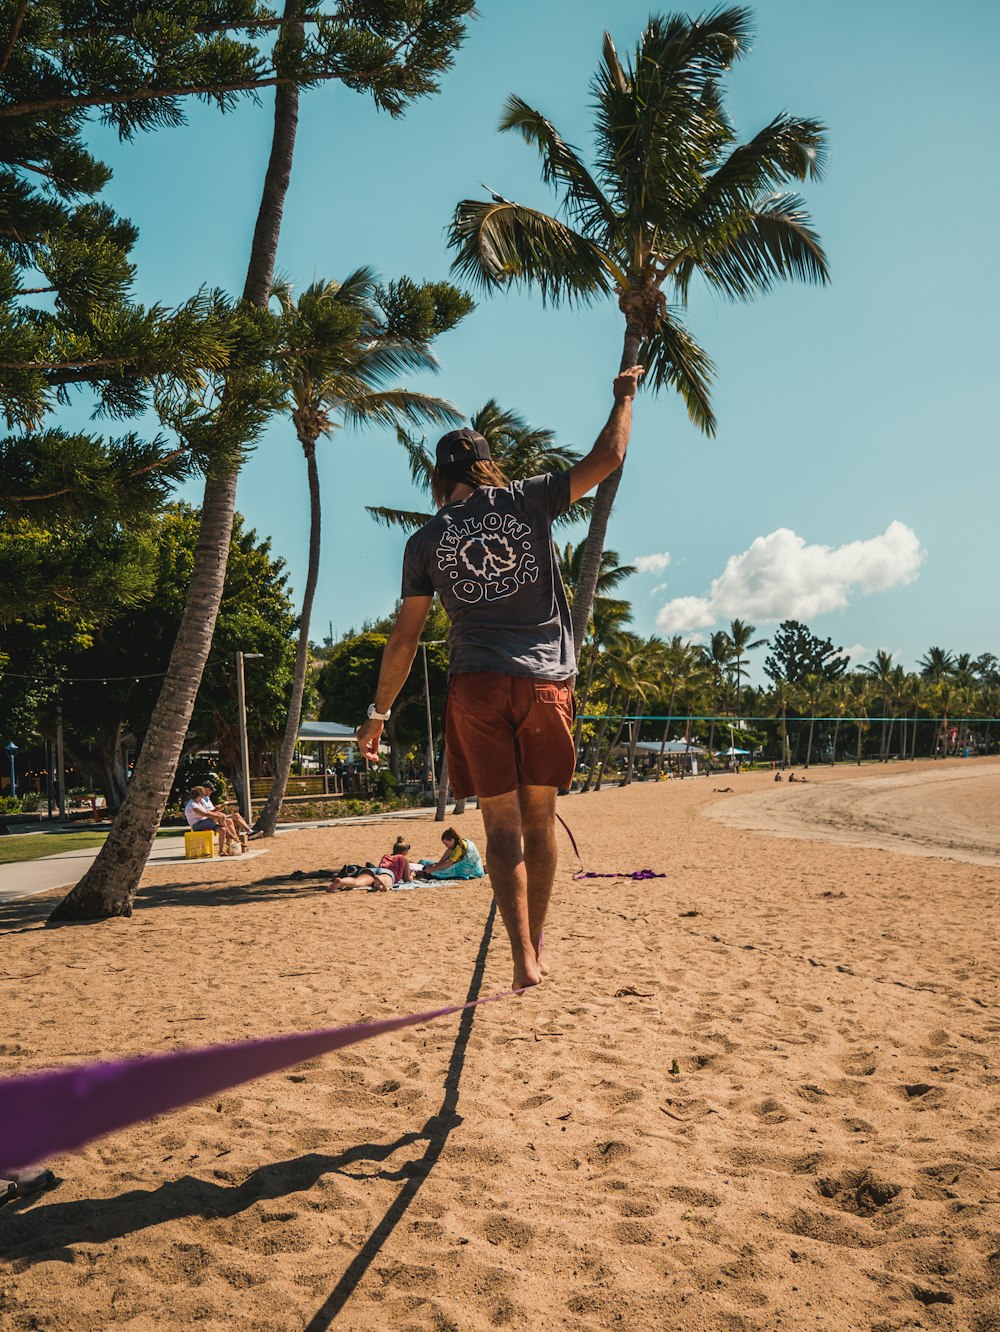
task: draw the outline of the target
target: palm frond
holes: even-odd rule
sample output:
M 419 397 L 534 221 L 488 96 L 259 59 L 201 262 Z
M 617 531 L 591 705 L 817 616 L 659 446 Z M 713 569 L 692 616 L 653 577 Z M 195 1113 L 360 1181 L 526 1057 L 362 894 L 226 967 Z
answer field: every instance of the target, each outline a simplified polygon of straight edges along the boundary
M 508 201 L 463 200 L 457 207 L 450 227 L 449 246 L 458 252 L 451 269 L 476 286 L 488 290 L 510 285 L 537 285 L 544 301 L 587 303 L 599 295 L 609 294 L 612 284 L 605 257 L 594 243 L 548 214 Z
M 669 384 L 683 397 L 691 421 L 712 438 L 716 433 L 716 421 L 710 402 L 710 390 L 714 375 L 713 363 L 688 330 L 669 310 L 664 310 L 658 317 L 654 334 L 642 344 L 639 354 L 640 363 L 646 366 L 645 384 L 657 390 Z
M 735 147 L 710 176 L 691 212 L 696 226 L 709 229 L 716 220 L 746 207 L 766 192 L 784 184 L 790 178 L 799 180 L 821 178 L 826 160 L 825 126 L 815 120 L 794 118 L 781 113 L 750 140 Z
M 401 374 L 409 372 L 436 372 L 440 366 L 435 355 L 424 347 L 402 339 L 380 337 L 357 349 L 352 356 L 351 365 L 358 377 L 373 388 L 381 386 Z
M 400 528 L 405 531 L 412 532 L 417 530 L 431 520 L 432 514 L 397 509 L 381 506 L 366 506 L 366 511 L 378 524 L 387 528 Z
M 543 180 L 548 184 L 563 187 L 565 211 L 583 232 L 592 237 L 613 238 L 618 229 L 618 216 L 574 148 L 563 140 L 550 121 L 516 95 L 511 95 L 507 101 L 499 125 L 501 131 L 517 130 L 528 143 L 537 147 L 542 159 Z
M 596 104 L 597 154 L 599 176 L 617 212 L 629 215 L 632 233 L 638 220 L 662 223 L 690 201 L 692 186 L 698 187 L 704 163 L 713 159 L 733 134 L 721 112 L 716 82 L 748 45 L 750 13 L 744 8 L 717 9 L 692 21 L 681 15 L 651 18 L 637 46 L 632 65 L 623 65 L 609 35 L 605 33 L 602 60 L 592 85 Z
M 338 404 L 345 421 L 355 425 L 372 425 L 392 427 L 402 420 L 416 426 L 425 422 L 446 425 L 455 425 L 464 419 L 462 414 L 453 404 L 437 397 L 402 389 L 391 389 L 379 392 L 367 392 L 354 398 L 341 400 Z
M 397 441 L 407 454 L 411 478 L 416 485 L 426 493 L 430 492 L 432 476 L 434 469 L 434 461 L 424 444 L 415 440 L 402 428 L 397 428 Z
M 768 200 L 748 211 L 742 221 L 735 221 L 718 242 L 707 246 L 705 253 L 697 257 L 699 270 L 714 287 L 734 299 L 743 299 L 756 292 L 768 292 L 776 281 L 795 278 L 824 285 L 829 279 L 827 260 L 818 234 L 809 224 L 809 215 L 800 196 L 786 194 Z

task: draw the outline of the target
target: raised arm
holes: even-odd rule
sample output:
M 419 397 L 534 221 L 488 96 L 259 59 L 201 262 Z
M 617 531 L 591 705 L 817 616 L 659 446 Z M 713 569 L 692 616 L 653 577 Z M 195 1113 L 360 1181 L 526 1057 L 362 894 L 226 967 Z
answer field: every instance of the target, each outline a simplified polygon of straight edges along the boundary
M 608 421 L 600 433 L 591 451 L 570 469 L 570 503 L 576 502 L 613 472 L 623 462 L 631 431 L 632 401 L 635 394 L 638 380 L 644 372 L 644 367 L 635 365 L 622 372 L 615 378 L 613 386 L 614 402 Z
M 388 712 L 407 679 L 415 656 L 421 633 L 433 600 L 431 596 L 405 597 L 384 649 L 379 678 L 374 700 L 376 711 L 383 713 Z M 384 723 L 376 719 L 368 719 L 357 728 L 356 734 L 362 755 L 370 761 L 378 758 L 378 746 Z

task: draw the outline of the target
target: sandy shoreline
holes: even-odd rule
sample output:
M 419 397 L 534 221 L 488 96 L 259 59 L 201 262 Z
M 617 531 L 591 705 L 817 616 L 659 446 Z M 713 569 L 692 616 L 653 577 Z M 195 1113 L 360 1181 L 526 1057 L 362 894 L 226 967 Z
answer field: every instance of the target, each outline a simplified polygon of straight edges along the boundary
M 554 976 L 540 991 L 319 1060 L 109 1138 L 57 1164 L 61 1187 L 25 1211 L 0 1210 L 0 1327 L 14 1329 L 251 1329 L 632 1328 L 769 1332 L 773 1329 L 1000 1329 L 1000 1098 L 995 866 L 823 839 L 808 806 L 855 782 L 874 792 L 864 817 L 911 823 L 910 852 L 927 842 L 926 781 L 899 789 L 895 817 L 882 770 L 817 771 L 815 784 L 779 792 L 767 776 L 637 786 L 559 802 L 589 869 L 667 869 L 666 880 L 571 880 L 575 862 L 565 847 L 547 936 Z M 196 865 L 149 869 L 133 920 L 43 932 L 44 902 L 34 899 L 2 906 L 0 1072 L 387 1016 L 505 989 L 511 968 L 501 929 L 490 926 L 489 882 L 401 894 L 325 896 L 279 876 L 379 853 L 397 830 L 391 825 L 311 831 L 277 839 L 268 856 L 199 880 Z M 968 788 L 954 808 L 977 825 L 948 835 L 985 856 L 995 835 L 997 764 L 915 763 L 905 775 L 964 773 L 937 787 Z M 780 795 L 809 841 L 734 826 L 729 820 Z M 430 819 L 405 823 L 415 850 L 432 850 L 439 830 Z M 475 839 L 482 823 L 471 810 L 461 824 Z M 885 834 L 865 825 L 854 842 Z

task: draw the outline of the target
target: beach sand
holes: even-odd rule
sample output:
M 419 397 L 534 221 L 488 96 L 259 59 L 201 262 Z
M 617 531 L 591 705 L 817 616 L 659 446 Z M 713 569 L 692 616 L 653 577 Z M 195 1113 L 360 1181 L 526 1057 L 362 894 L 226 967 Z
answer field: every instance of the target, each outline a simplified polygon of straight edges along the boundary
M 781 1329 L 1000 1329 L 1000 1105 L 997 919 L 1000 764 L 976 760 L 811 770 L 811 785 L 792 789 L 764 774 L 632 786 L 559 801 L 589 870 L 666 869 L 665 880 L 571 879 L 577 864 L 565 841 L 546 941 L 553 976 L 540 990 L 326 1057 L 105 1139 L 53 1165 L 64 1182 L 29 1208 L 0 1210 L 0 1328 L 9 1329 L 249 1330 L 546 1328 L 766 1332 Z M 278 876 L 378 855 L 403 830 L 421 855 L 435 852 L 441 827 L 430 819 L 284 835 L 264 858 L 202 870 L 195 864 L 147 870 L 132 919 L 46 931 L 38 925 L 54 900 L 30 899 L 0 908 L 1 1072 L 386 1017 L 506 989 L 510 958 L 486 881 L 396 894 L 325 894 Z M 481 817 L 472 810 L 459 823 L 481 845 Z

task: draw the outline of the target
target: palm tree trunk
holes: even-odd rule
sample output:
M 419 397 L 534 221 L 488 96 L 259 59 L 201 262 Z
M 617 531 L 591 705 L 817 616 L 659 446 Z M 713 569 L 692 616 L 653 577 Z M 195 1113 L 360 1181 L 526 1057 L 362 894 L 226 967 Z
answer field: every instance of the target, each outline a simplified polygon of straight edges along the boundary
M 449 778 L 449 771 L 447 750 L 446 745 L 443 750 L 440 771 L 438 775 L 438 795 L 435 816 L 436 823 L 446 819 Z
M 302 440 L 306 459 L 310 510 L 309 552 L 307 574 L 300 617 L 296 658 L 286 727 L 277 759 L 275 774 L 264 806 L 255 827 L 265 837 L 273 837 L 284 798 L 301 722 L 302 705 L 309 660 L 309 633 L 314 596 L 318 580 L 321 542 L 321 494 L 315 452 L 315 440 Z
M 815 716 L 811 716 L 808 735 L 807 748 L 805 767 L 809 769 L 811 758 L 811 753 L 813 742 L 815 720 Z
M 592 646 L 591 658 L 588 665 L 584 687 L 577 700 L 577 717 L 574 734 L 574 749 L 579 759 L 583 720 L 583 716 L 586 711 L 596 663 L 597 651 L 596 644 Z
M 608 711 L 602 721 L 595 737 L 590 769 L 582 789 L 583 792 L 588 792 L 592 789 L 601 754 L 604 737 L 607 731 L 614 696 L 613 692 L 608 700 Z
M 152 847 L 171 788 L 211 645 L 225 581 L 236 496 L 238 465 L 227 459 L 218 469 L 208 469 L 192 580 L 163 685 L 125 798 L 101 852 L 81 880 L 53 911 L 48 921 L 91 920 L 130 915 L 138 883 Z M 284 202 L 290 178 L 298 115 L 298 90 L 295 84 L 277 85 L 272 143 L 244 291 L 244 301 L 263 308 L 269 298 Z M 301 40 L 303 25 L 291 23 L 280 40 Z M 302 0 L 285 0 L 285 18 L 295 18 Z
M 857 730 L 857 747 L 856 760 L 857 766 L 860 766 L 862 761 L 862 725 L 858 723 Z
M 595 597 L 609 519 L 622 476 L 621 464 L 597 487 L 588 533 L 581 559 L 578 583 L 575 591 L 572 612 L 572 625 L 575 644 L 583 645 Z M 642 329 L 629 323 L 626 330 L 620 370 L 623 371 L 636 363 L 642 339 Z
M 602 785 L 605 768 L 613 750 L 618 744 L 625 725 L 625 718 L 631 709 L 632 697 L 630 694 L 626 701 L 622 718 L 613 739 L 604 752 L 594 789 L 599 791 Z
M 836 762 L 836 751 L 840 722 L 839 716 L 835 722 L 831 762 L 831 766 L 835 766 Z

